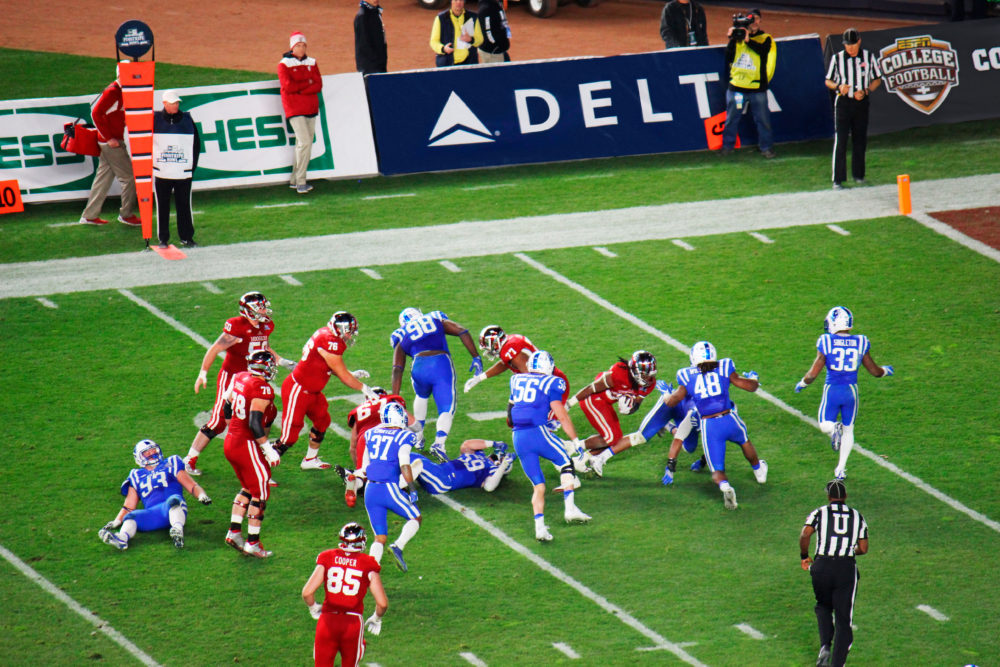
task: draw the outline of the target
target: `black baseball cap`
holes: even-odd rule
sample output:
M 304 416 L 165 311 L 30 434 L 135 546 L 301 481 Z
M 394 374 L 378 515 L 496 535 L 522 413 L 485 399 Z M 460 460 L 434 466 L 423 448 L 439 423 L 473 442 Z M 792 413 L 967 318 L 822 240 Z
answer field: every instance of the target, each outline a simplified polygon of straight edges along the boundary
M 849 28 L 845 30 L 842 36 L 843 44 L 848 45 L 852 45 L 860 42 L 861 38 L 860 34 L 858 30 L 854 28 Z
M 748 9 L 747 15 L 754 14 L 759 18 L 763 17 L 762 16 L 761 11 L 759 8 L 753 8 L 749 10 Z

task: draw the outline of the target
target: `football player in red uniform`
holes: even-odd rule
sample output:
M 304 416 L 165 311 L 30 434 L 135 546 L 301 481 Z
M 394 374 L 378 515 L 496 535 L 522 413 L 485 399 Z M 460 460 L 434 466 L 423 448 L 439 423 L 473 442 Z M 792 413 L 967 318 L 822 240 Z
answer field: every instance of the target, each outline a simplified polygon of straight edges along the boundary
M 380 565 L 373 557 L 365 553 L 366 537 L 363 527 L 352 521 L 341 528 L 339 547 L 321 552 L 318 556 L 314 570 L 302 589 L 302 597 L 317 625 L 314 643 L 314 665 L 332 667 L 339 652 L 342 667 L 354 667 L 360 664 L 366 645 L 362 635 L 365 629 L 375 636 L 380 635 L 382 618 L 387 610 L 388 600 L 380 576 Z M 370 589 L 376 605 L 374 613 L 363 621 L 365 595 Z M 315 593 L 321 587 L 325 590 L 322 604 L 315 601 Z
M 262 350 L 271 351 L 279 365 L 292 368 L 295 362 L 283 359 L 271 350 L 268 339 L 275 327 L 271 319 L 272 310 L 268 299 L 259 292 L 248 292 L 242 296 L 239 303 L 240 315 L 229 319 L 224 324 L 223 331 L 204 356 L 194 388 L 196 395 L 207 383 L 207 374 L 219 353 L 226 352 L 216 383 L 217 389 L 216 399 L 208 421 L 197 433 L 184 460 L 186 471 L 191 475 L 200 475 L 201 471 L 196 468 L 198 457 L 210 441 L 226 428 L 226 420 L 223 414 L 224 395 L 234 374 L 247 370 L 247 357 L 253 353 Z
M 343 361 L 343 354 L 356 340 L 358 333 L 357 318 L 345 311 L 336 311 L 327 325 L 317 330 L 304 345 L 301 358 L 291 373 L 282 384 L 281 395 L 283 407 L 281 437 L 274 445 L 281 456 L 297 441 L 307 416 L 312 423 L 307 453 L 301 464 L 301 469 L 327 469 L 332 466 L 319 458 L 319 447 L 331 422 L 327 400 L 322 392 L 329 380 L 330 376 L 335 374 L 342 383 L 348 387 L 362 392 L 367 399 L 377 398 L 370 388 L 358 379 L 370 377 L 368 372 L 361 370 L 350 372 Z
M 274 391 L 270 384 L 276 373 L 277 367 L 273 352 L 262 350 L 253 353 L 248 360 L 248 370 L 236 374 L 226 392 L 224 409 L 229 420 L 229 428 L 224 443 L 224 455 L 232 466 L 241 485 L 241 489 L 234 499 L 230 528 L 224 542 L 245 554 L 261 558 L 269 557 L 273 553 L 264 549 L 260 542 L 260 532 L 269 494 L 270 468 L 281 460 L 269 442 L 264 426 L 265 414 L 274 401 Z M 249 512 L 246 542 L 242 534 L 242 522 Z
M 358 443 L 361 436 L 370 429 L 380 425 L 382 409 L 389 403 L 398 403 L 406 410 L 406 400 L 396 394 L 389 394 L 383 387 L 373 387 L 372 391 L 376 397 L 363 403 L 350 412 L 348 416 L 348 424 L 351 428 L 349 451 L 355 470 L 361 468 L 363 463 L 364 447 L 358 448 Z M 338 467 L 338 473 L 342 472 L 347 488 L 345 492 L 345 501 L 348 507 L 355 507 L 357 495 L 363 482 L 352 473 Z M 410 423 L 414 423 L 412 417 L 408 415 Z
M 604 463 L 612 456 L 636 444 L 640 444 L 642 440 L 623 435 L 618 416 L 615 412 L 615 404 L 621 414 L 629 415 L 636 411 L 644 398 L 656 388 L 656 361 L 654 355 L 644 350 L 635 351 L 629 360 L 620 359 L 607 371 L 598 374 L 593 382 L 580 390 L 565 404 L 569 408 L 578 404 L 590 423 L 599 432 L 584 441 L 584 445 L 591 454 L 590 463 L 597 476 L 602 476 Z M 594 456 L 593 450 L 604 450 Z
M 472 388 L 484 380 L 494 377 L 509 369 L 513 373 L 521 373 L 526 372 L 528 359 L 538 349 L 528 338 L 519 334 L 508 335 L 499 325 L 488 325 L 481 330 L 479 337 L 479 341 L 483 357 L 489 360 L 498 360 L 491 367 L 484 372 L 475 375 L 464 384 L 464 392 L 468 393 Z M 552 374 L 563 379 L 566 385 L 566 389 L 561 400 L 565 403 L 569 396 L 569 382 L 565 374 L 560 369 L 555 368 Z

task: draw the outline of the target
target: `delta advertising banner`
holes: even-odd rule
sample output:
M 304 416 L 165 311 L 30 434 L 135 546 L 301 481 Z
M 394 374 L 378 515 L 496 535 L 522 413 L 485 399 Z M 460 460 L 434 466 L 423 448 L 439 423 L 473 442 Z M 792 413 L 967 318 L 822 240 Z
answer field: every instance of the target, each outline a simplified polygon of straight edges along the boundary
M 863 47 L 877 57 L 883 74 L 882 85 L 871 97 L 869 132 L 873 134 L 892 132 L 913 127 L 954 123 L 1000 117 L 1000 19 L 984 19 L 861 33 Z M 828 37 L 825 49 L 827 61 L 843 47 L 839 35 Z
M 578 58 L 369 75 L 367 81 L 382 174 L 395 174 L 705 149 L 719 144 L 725 109 L 724 45 L 609 57 Z M 777 40 L 777 65 L 769 98 L 775 138 L 778 142 L 830 137 L 833 125 L 829 98 L 825 87 L 822 45 L 817 35 Z M 754 123 L 748 114 L 741 123 L 740 138 L 744 145 L 757 143 Z
M 181 109 L 191 113 L 199 128 L 203 148 L 192 186 L 195 190 L 286 183 L 290 178 L 295 137 L 283 114 L 278 81 L 180 88 Z M 64 152 L 60 147 L 64 124 L 79 119 L 90 122 L 90 106 L 94 96 L 0 101 L 0 181 L 17 178 L 25 202 L 55 201 L 87 198 L 98 159 Z M 370 176 L 379 173 L 363 77 L 358 72 L 325 76 L 309 170 L 309 178 L 340 178 Z M 155 91 L 154 109 L 161 110 L 161 91 Z M 111 194 L 119 192 L 116 181 Z

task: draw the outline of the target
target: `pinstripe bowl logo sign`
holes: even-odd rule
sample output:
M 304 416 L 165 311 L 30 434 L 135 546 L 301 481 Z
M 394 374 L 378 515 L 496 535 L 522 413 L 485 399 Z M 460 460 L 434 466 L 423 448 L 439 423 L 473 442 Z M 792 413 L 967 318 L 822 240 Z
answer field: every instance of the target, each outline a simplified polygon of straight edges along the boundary
M 920 36 L 897 38 L 895 43 L 880 49 L 879 61 L 887 91 L 895 94 L 904 102 L 918 111 L 930 115 L 943 103 L 952 87 L 959 85 L 959 72 L 958 55 L 949 42 L 936 40 L 928 34 Z

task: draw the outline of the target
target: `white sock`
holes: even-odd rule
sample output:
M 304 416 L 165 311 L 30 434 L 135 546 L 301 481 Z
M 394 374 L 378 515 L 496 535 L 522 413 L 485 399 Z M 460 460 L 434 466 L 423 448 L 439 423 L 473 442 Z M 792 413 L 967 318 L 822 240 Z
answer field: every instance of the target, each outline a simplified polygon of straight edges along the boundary
M 540 514 L 535 517 L 535 524 L 536 530 L 545 527 L 544 519 L 544 515 Z
M 454 412 L 446 412 L 439 414 L 436 424 L 436 427 L 439 439 L 443 442 L 447 436 L 451 429 L 454 417 Z
M 309 446 L 305 458 L 310 459 L 318 457 L 319 452 L 319 448 L 315 447 Z
M 372 545 L 369 553 L 376 561 L 380 563 L 383 555 L 384 550 L 384 546 L 381 542 L 375 541 Z
M 134 520 L 128 519 L 123 522 L 123 523 L 119 532 L 119 537 L 128 540 L 135 536 L 137 532 L 137 524 Z
M 422 398 L 418 396 L 414 398 L 413 407 L 413 411 L 414 417 L 420 425 L 421 429 L 423 428 L 426 419 L 428 404 L 428 398 Z
M 187 454 L 184 458 L 188 460 L 199 456 L 200 452 L 192 445 Z
M 416 534 L 420 527 L 420 523 L 415 519 L 409 519 L 404 525 L 400 535 L 397 539 L 394 544 L 402 550 L 411 538 L 412 539 Z
M 845 425 L 843 429 L 839 454 L 839 462 L 837 468 L 841 470 L 845 469 L 846 463 L 855 443 L 853 424 L 849 426 Z
M 719 487 L 720 491 L 724 491 L 732 487 L 730 485 L 727 480 L 725 480 L 719 483 Z
M 168 509 L 168 518 L 172 527 L 179 527 L 183 529 L 186 519 L 186 512 L 181 505 L 176 505 Z

